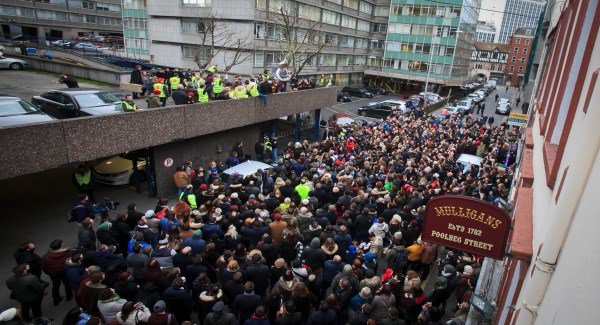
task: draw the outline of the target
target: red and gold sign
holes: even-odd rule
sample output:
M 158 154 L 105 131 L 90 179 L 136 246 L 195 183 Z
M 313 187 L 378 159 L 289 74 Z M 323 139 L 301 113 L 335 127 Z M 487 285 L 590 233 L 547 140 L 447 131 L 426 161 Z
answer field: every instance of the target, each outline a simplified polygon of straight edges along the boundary
M 449 195 L 432 198 L 426 206 L 424 226 L 422 233 L 422 240 L 431 242 L 484 256 L 501 260 L 503 258 L 511 224 L 510 218 L 504 210 L 490 203 L 470 197 Z

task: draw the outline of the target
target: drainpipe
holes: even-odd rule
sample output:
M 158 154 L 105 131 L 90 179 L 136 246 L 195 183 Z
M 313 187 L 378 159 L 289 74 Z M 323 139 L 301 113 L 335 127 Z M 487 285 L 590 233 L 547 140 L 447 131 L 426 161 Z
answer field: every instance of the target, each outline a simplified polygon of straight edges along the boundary
M 600 146 L 600 140 L 597 129 L 591 126 L 600 124 L 600 115 L 588 112 L 587 121 L 582 127 L 571 129 L 575 131 L 570 136 L 573 143 L 576 139 L 587 139 L 592 142 L 587 146 L 582 145 L 577 147 L 573 153 L 569 153 L 569 157 L 578 157 L 576 165 L 571 168 L 564 181 L 560 199 L 556 205 L 547 212 L 546 224 L 548 224 L 547 229 L 541 240 L 543 246 L 535 260 L 533 272 L 526 289 L 522 295 L 523 299 L 521 305 L 523 309 L 519 314 L 515 324 L 529 325 L 535 322 L 539 307 L 542 302 L 553 274 L 563 245 L 565 241 L 574 215 L 579 205 L 584 188 L 587 183 L 595 161 L 598 157 Z M 541 183 L 546 180 L 536 180 Z M 561 169 L 558 174 L 561 175 Z

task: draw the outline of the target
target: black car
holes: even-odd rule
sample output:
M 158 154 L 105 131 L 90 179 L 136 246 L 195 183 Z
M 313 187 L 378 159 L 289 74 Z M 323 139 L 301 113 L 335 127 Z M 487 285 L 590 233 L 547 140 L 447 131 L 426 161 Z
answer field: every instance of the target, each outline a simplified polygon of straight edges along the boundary
M 358 109 L 358 114 L 362 116 L 374 117 L 379 118 L 384 118 L 392 114 L 395 111 L 392 109 L 392 105 L 385 103 L 370 103 L 367 105 L 363 106 Z
M 351 97 L 346 93 L 342 92 L 339 92 L 337 96 L 337 101 L 340 102 L 349 102 L 351 101 Z
M 72 89 L 52 90 L 41 95 L 32 97 L 32 103 L 46 113 L 56 118 L 62 119 L 86 116 L 95 116 L 113 114 L 122 112 L 122 101 L 110 92 L 95 89 L 77 88 Z
M 360 97 L 365 98 L 371 98 L 374 96 L 373 95 L 370 91 L 363 87 L 359 86 L 347 86 L 342 89 L 342 92 L 347 93 L 348 95 Z
M 388 95 L 389 93 L 389 91 L 381 87 L 377 86 L 372 86 L 374 87 L 366 87 L 367 90 L 376 95 Z

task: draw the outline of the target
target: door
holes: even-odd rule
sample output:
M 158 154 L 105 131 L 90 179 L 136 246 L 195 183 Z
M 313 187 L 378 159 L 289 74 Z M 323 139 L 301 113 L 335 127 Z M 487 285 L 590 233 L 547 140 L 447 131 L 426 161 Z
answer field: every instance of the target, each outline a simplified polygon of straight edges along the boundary
M 72 118 L 80 116 L 80 111 L 77 107 L 75 101 L 68 95 L 63 93 L 61 96 L 61 103 L 65 105 L 66 106 L 61 107 L 61 115 L 66 117 L 63 118 Z
M 65 118 L 61 116 L 61 108 L 59 107 L 61 104 L 61 94 L 57 92 L 49 92 L 45 94 L 44 93 L 41 97 L 46 100 L 39 100 L 40 109 L 47 114 L 57 118 Z
M 3 59 L 0 59 L 0 68 L 5 69 L 9 68 L 9 60 L 5 58 L 1 58 Z

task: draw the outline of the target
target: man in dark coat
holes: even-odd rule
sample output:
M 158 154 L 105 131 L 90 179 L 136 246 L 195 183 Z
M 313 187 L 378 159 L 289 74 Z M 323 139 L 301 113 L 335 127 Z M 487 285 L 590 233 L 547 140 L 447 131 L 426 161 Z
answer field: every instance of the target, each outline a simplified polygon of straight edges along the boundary
M 249 280 L 244 286 L 244 293 L 236 296 L 233 306 L 234 313 L 240 321 L 240 324 L 243 324 L 246 320 L 251 318 L 257 307 L 262 304 L 262 300 L 261 296 L 254 293 L 254 284 Z
M 28 273 L 37 276 L 38 278 L 41 277 L 42 270 L 41 263 L 41 257 L 35 253 L 35 244 L 31 242 L 26 242 L 19 246 L 18 250 L 13 255 L 15 260 L 17 264 L 28 264 L 29 269 Z
M 94 223 L 91 218 L 87 218 L 79 225 L 78 234 L 78 247 L 87 250 L 95 250 L 96 246 L 96 236 L 95 232 L 92 227 Z
M 207 315 L 204 321 L 204 325 L 235 325 L 239 324 L 238 321 L 234 315 L 226 311 L 224 303 L 218 300 L 212 308 L 212 312 Z
M 304 259 L 307 265 L 314 271 L 318 270 L 323 268 L 323 263 L 327 260 L 327 256 L 325 254 L 320 248 L 320 242 L 319 238 L 313 238 L 309 246 L 305 248 L 302 254 L 302 259 Z
M 114 221 L 113 226 L 114 232 L 116 236 L 116 240 L 117 240 L 120 252 L 121 252 L 125 258 L 127 254 L 128 243 L 131 238 L 129 231 L 129 226 L 127 222 L 127 214 L 123 213 L 119 213 L 116 220 Z
M 131 72 L 130 81 L 131 84 L 134 84 L 143 85 L 142 69 L 141 65 L 136 65 L 135 69 Z M 140 98 L 140 94 L 136 92 L 132 93 L 134 99 Z
M 31 321 L 30 314 L 31 310 L 35 319 L 42 317 L 41 305 L 44 293 L 44 283 L 36 276 L 29 273 L 30 269 L 29 264 L 25 263 L 12 268 L 14 275 L 9 278 L 6 282 L 7 287 L 11 291 L 10 298 L 19 302 L 21 306 L 21 315 L 24 320 L 28 322 Z
M 176 90 L 173 90 L 172 94 L 172 98 L 174 101 L 176 106 L 177 105 L 183 105 L 187 103 L 187 99 L 188 99 L 187 93 L 184 89 L 184 86 L 180 84 Z
M 262 263 L 262 256 L 259 254 L 255 254 L 251 256 L 251 263 L 247 266 L 245 275 L 247 280 L 253 283 L 254 291 L 259 295 L 263 297 L 265 293 L 269 284 L 268 279 L 268 273 L 269 267 Z
M 191 316 L 194 306 L 194 301 L 190 293 L 190 290 L 185 287 L 185 281 L 180 277 L 176 277 L 173 281 L 171 286 L 164 291 L 162 297 L 167 306 L 167 311 L 174 314 L 178 321 L 182 322 L 191 320 Z

